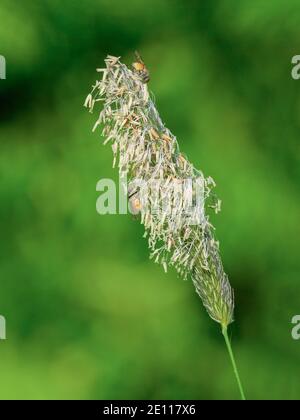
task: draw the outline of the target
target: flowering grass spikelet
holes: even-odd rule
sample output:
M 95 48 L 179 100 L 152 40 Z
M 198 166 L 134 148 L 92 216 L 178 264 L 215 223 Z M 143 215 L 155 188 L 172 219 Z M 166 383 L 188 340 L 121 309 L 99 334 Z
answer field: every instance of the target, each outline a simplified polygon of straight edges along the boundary
M 145 228 L 145 236 L 148 240 L 150 256 L 166 270 L 172 265 L 184 279 L 191 278 L 198 294 L 211 318 L 221 324 L 224 329 L 233 321 L 234 302 L 233 291 L 223 267 L 219 250 L 219 244 L 214 237 L 214 228 L 210 222 L 208 213 L 211 208 L 218 212 L 220 208 L 220 202 L 213 192 L 215 184 L 211 177 L 205 177 L 180 151 L 176 137 L 162 122 L 147 84 L 133 68 L 132 70 L 120 61 L 120 57 L 106 56 L 105 67 L 97 70 L 103 77 L 95 83 L 84 104 L 92 113 L 100 101 L 103 105 L 94 126 L 93 132 L 101 126 L 105 144 L 110 144 L 113 152 L 113 165 L 118 167 L 120 178 L 128 180 L 128 193 L 134 192 L 131 200 Z M 137 180 L 142 181 L 135 185 Z

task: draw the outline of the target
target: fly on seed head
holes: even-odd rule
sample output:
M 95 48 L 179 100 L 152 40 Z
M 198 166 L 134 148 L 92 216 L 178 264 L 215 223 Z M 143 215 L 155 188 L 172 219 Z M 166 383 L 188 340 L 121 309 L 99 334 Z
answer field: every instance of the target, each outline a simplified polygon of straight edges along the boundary
M 139 76 L 142 82 L 146 84 L 147 83 L 150 81 L 150 74 L 143 61 L 140 55 L 136 50 L 135 53 L 136 61 L 133 63 L 132 64 L 134 72 Z
M 138 190 L 136 190 L 134 191 L 129 193 L 128 196 L 130 211 L 134 216 L 137 216 L 141 211 L 142 207 L 138 192 Z

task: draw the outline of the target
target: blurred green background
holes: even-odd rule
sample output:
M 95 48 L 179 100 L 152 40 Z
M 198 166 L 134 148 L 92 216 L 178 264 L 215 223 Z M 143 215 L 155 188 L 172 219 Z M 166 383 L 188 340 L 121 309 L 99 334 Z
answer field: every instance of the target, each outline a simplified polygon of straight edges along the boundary
M 155 94 L 156 102 L 165 123 L 177 136 L 182 149 L 197 166 L 217 181 L 216 192 L 223 202 L 223 212 L 214 219 L 225 267 L 236 293 L 236 321 L 231 330 L 236 355 L 248 397 L 254 399 L 298 399 L 300 395 L 300 343 L 291 339 L 291 317 L 300 313 L 299 253 L 300 169 L 300 83 L 291 78 L 291 57 L 300 53 L 300 5 L 298 0 L 217 0 L 185 1 L 173 0 L 129 1 L 97 0 L 51 0 L 14 2 L 2 0 L 0 7 L 0 53 L 7 59 L 7 80 L 0 80 L 0 177 L 1 262 L 0 267 L 0 313 L 7 319 L 7 341 L 0 341 L 0 399 L 231 399 L 238 398 L 237 388 L 218 326 L 209 319 L 190 282 L 181 281 L 173 271 L 165 275 L 162 269 L 149 261 L 146 241 L 142 238 L 143 228 L 129 216 L 98 216 L 95 209 L 97 181 L 101 178 L 119 179 L 113 168 L 111 149 L 102 147 L 100 135 L 90 133 L 95 119 L 81 106 L 97 76 L 95 69 L 102 65 L 106 54 L 120 55 L 127 64 L 131 63 L 134 49 L 139 49 L 151 72 L 150 88 Z

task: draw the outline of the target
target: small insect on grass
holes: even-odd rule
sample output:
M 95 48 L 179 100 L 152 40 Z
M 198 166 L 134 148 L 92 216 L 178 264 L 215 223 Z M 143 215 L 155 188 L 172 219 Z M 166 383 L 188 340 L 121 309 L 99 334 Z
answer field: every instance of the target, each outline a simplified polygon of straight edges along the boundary
M 149 72 L 139 54 L 131 69 L 121 62 L 119 57 L 109 56 L 105 59 L 105 66 L 98 70 L 102 75 L 102 79 L 96 82 L 86 100 L 85 105 L 92 112 L 97 103 L 103 104 L 99 117 L 93 129 L 101 127 L 105 145 L 110 143 L 113 151 L 113 166 L 118 166 L 121 180 L 127 176 L 129 187 L 137 180 L 142 180 L 149 190 L 156 184 L 155 194 L 147 194 L 145 187 L 135 194 L 129 193 L 129 200 L 134 213 L 139 215 L 141 222 L 144 226 L 151 258 L 162 265 L 166 272 L 170 266 L 174 267 L 183 279 L 190 278 L 210 317 L 220 325 L 228 350 L 242 398 L 245 398 L 227 332 L 228 327 L 233 320 L 234 304 L 234 295 L 220 257 L 219 242 L 215 239 L 214 228 L 210 222 L 209 213 L 212 209 L 217 214 L 220 210 L 220 203 L 213 191 L 216 182 L 210 177 L 205 177 L 181 152 L 176 138 L 162 121 L 148 90 Z

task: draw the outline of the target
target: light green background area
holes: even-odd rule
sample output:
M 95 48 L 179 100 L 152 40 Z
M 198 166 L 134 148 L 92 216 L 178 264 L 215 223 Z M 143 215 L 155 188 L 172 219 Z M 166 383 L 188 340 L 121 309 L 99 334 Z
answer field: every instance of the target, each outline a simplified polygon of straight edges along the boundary
M 92 134 L 91 130 L 97 114 L 91 115 L 81 106 L 107 54 L 120 55 L 127 64 L 131 63 L 134 49 L 139 49 L 151 72 L 150 89 L 154 92 L 157 106 L 165 123 L 177 137 L 182 149 L 197 167 L 215 179 L 223 207 L 221 214 L 213 217 L 225 267 L 235 291 L 236 299 L 235 321 L 231 330 L 234 348 L 247 395 L 254 399 L 298 399 L 300 395 L 300 343 L 291 339 L 291 318 L 300 312 L 299 214 L 300 210 L 300 82 L 291 78 L 291 57 L 300 53 L 300 1 L 218 0 L 189 1 L 169 0 L 135 1 L 89 0 L 85 1 L 29 0 L 15 4 L 8 0 L 2 0 L 0 7 L 0 52 L 7 60 L 7 80 L 0 80 L 0 209 L 1 231 L 0 256 L 0 313 L 7 319 L 7 341 L 0 341 L 0 398 L 43 399 L 63 398 L 74 399 L 233 399 L 239 396 L 219 327 L 209 319 L 190 281 L 184 282 L 172 271 L 166 275 L 161 268 L 149 261 L 142 226 L 130 216 L 99 216 L 96 212 L 96 183 L 101 178 L 119 179 L 112 167 L 112 152 L 101 145 L 100 132 Z

